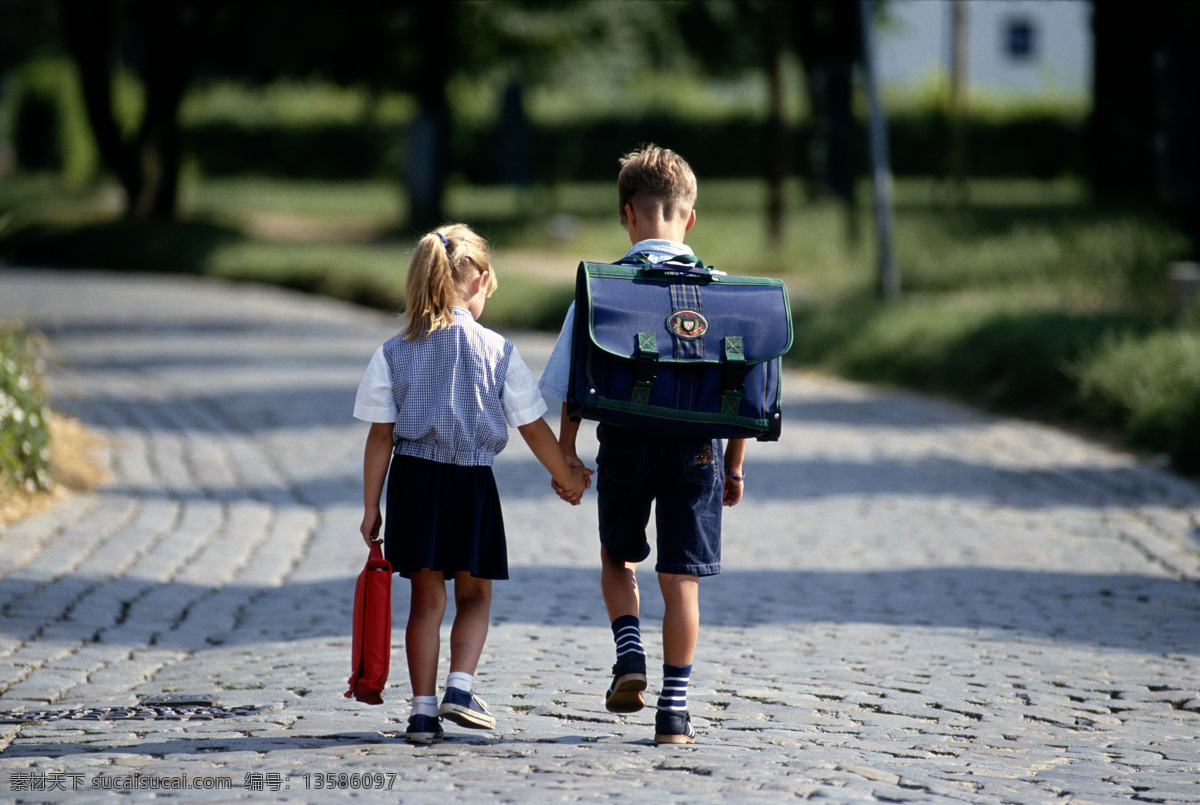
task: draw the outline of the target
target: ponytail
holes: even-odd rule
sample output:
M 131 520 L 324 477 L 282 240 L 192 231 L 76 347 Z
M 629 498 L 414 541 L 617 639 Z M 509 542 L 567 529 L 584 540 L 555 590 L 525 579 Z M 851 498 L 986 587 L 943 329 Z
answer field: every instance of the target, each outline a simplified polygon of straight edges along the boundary
M 488 271 L 485 288 L 489 297 L 497 285 L 486 242 L 470 228 L 461 224 L 450 224 L 422 237 L 417 244 L 406 281 L 405 304 L 409 321 L 402 334 L 407 340 L 422 340 L 434 331 L 452 325 L 454 320 L 453 307 L 465 291 L 474 275 L 472 271 L 474 267 Z

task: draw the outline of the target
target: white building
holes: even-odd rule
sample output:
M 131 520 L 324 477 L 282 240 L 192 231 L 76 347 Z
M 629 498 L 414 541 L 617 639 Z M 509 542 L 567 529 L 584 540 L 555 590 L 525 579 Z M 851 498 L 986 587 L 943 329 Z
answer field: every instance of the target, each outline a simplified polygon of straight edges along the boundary
M 1093 39 L 1091 24 L 1091 0 L 967 0 L 963 5 L 966 13 L 968 78 L 971 97 L 1070 99 L 1086 99 L 1091 95 Z M 888 0 L 884 7 L 887 19 L 876 27 L 879 78 L 885 90 L 900 91 L 940 85 L 948 80 L 952 59 L 952 0 Z

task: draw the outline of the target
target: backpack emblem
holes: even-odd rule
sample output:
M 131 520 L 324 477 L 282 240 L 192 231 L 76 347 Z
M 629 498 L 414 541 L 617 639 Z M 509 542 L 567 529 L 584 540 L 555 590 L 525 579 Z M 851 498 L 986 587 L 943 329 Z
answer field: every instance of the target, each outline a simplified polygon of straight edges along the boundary
M 702 337 L 708 329 L 708 322 L 698 311 L 686 310 L 675 311 L 666 321 L 668 329 L 677 336 L 684 339 L 696 339 Z

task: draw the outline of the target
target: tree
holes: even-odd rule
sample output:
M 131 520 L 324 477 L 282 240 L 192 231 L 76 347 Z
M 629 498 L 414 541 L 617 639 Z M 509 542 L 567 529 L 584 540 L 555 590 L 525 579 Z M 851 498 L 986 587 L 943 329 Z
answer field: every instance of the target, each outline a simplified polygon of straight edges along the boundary
M 768 180 L 768 228 L 774 240 L 782 239 L 785 219 L 784 182 L 792 172 L 791 133 L 783 113 L 782 66 L 787 53 L 798 57 L 806 75 L 805 89 L 812 117 L 810 145 L 805 163 L 812 196 L 833 196 L 852 205 L 857 161 L 854 156 L 855 125 L 852 113 L 853 70 L 860 57 L 858 4 L 841 0 L 808 0 L 802 3 L 783 0 L 694 0 L 679 7 L 678 23 L 693 51 L 705 55 L 696 68 L 721 77 L 750 70 L 763 72 L 768 76 L 770 105 L 767 116 L 767 154 L 762 169 Z
M 36 0 L 0 0 L 0 19 L 4 20 L 0 28 L 0 76 L 34 54 L 52 40 L 52 9 Z
M 1095 47 L 1095 62 L 1091 132 L 1091 182 L 1098 196 L 1109 200 L 1157 203 L 1174 216 L 1191 235 L 1194 253 L 1200 249 L 1200 171 L 1195 145 L 1200 136 L 1200 61 L 1194 45 L 1200 35 L 1200 6 L 1191 0 L 1166 0 L 1152 9 L 1115 0 L 1094 0 L 1093 24 Z
M 182 144 L 179 110 L 185 91 L 195 79 L 232 78 L 264 83 L 283 78 L 316 78 L 368 88 L 376 98 L 386 90 L 406 92 L 416 100 L 419 112 L 408 134 L 408 185 L 414 226 L 427 227 L 442 221 L 442 195 L 449 164 L 448 146 L 454 132 L 447 87 L 457 77 L 472 77 L 506 67 L 531 75 L 546 74 L 555 58 L 573 46 L 588 46 L 609 37 L 613 29 L 604 20 L 623 19 L 626 10 L 601 3 L 541 2 L 480 3 L 455 0 L 344 0 L 334 3 L 276 0 L 59 0 L 63 39 L 79 70 L 88 115 L 104 165 L 115 174 L 125 191 L 127 215 L 132 218 L 170 218 L 176 211 Z M 123 128 L 113 108 L 118 69 L 130 70 L 144 86 L 145 112 L 133 131 Z
M 175 214 L 178 197 L 178 181 L 182 150 L 178 111 L 205 38 L 216 4 L 202 0 L 128 0 L 60 0 L 61 23 L 65 44 L 78 66 L 85 105 L 102 160 L 116 175 L 125 193 L 126 216 L 137 219 L 170 218 Z M 114 88 L 119 62 L 135 71 L 144 85 L 144 110 L 140 123 L 129 133 L 122 128 L 114 108 Z
M 54 148 L 47 135 L 54 130 L 54 110 L 47 99 L 20 98 L 13 79 L 14 72 L 21 63 L 54 42 L 53 31 L 52 9 L 36 0 L 0 0 L 0 73 L 0 181 L 4 180 L 19 160 L 30 155 L 19 153 L 23 143 L 9 141 L 22 139 L 22 133 L 32 134 L 27 139 L 38 139 L 33 144 L 35 150 L 44 152 L 42 161 L 49 163 L 54 161 L 49 152 Z M 41 116 L 43 125 L 21 126 L 22 118 L 28 121 L 28 115 Z M 39 162 L 35 154 L 31 162 Z

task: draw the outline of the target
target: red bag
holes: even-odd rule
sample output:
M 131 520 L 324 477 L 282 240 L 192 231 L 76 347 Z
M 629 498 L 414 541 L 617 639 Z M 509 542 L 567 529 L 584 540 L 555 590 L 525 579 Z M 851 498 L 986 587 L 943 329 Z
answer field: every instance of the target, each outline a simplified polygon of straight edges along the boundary
M 391 647 L 391 604 L 392 570 L 390 563 L 383 557 L 380 542 L 373 542 L 365 567 L 357 579 L 353 611 L 352 673 L 349 679 L 350 688 L 343 696 L 368 704 L 380 704 L 389 671 Z

